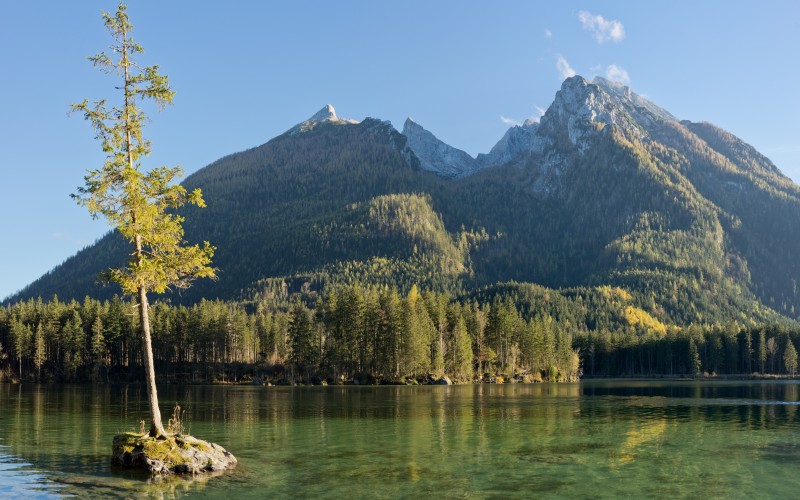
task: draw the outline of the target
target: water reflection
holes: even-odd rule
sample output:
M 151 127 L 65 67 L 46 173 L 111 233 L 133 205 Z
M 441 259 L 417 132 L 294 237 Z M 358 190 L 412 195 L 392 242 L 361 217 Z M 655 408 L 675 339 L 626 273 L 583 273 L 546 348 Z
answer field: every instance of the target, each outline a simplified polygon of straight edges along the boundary
M 536 496 L 596 496 L 599 490 L 610 496 L 690 496 L 700 490 L 715 496 L 786 496 L 800 458 L 798 438 L 798 384 L 792 382 L 592 381 L 580 384 L 490 385 L 439 387 L 309 387 L 305 388 L 230 386 L 160 387 L 165 414 L 178 401 L 186 411 L 186 425 L 192 433 L 228 447 L 241 461 L 234 473 L 192 482 L 181 479 L 154 482 L 140 475 L 111 469 L 107 462 L 110 440 L 115 433 L 136 428 L 147 412 L 145 394 L 140 386 L 0 386 L 0 437 L 14 456 L 22 457 L 60 486 L 58 491 L 105 496 L 139 494 L 176 497 L 188 492 L 212 496 L 388 497 L 428 495 L 470 497 L 520 496 L 536 485 Z M 770 476 L 768 485 L 756 478 Z

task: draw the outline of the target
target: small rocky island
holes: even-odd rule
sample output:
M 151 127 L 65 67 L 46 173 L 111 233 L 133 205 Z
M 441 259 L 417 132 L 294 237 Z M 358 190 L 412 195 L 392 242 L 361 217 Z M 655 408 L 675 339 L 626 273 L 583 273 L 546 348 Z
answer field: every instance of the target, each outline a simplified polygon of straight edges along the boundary
M 235 467 L 237 460 L 234 456 L 219 445 L 200 440 L 188 435 L 181 434 L 152 437 L 147 433 L 124 433 L 114 436 L 112 448 L 112 464 L 125 467 L 145 470 L 154 475 L 177 474 L 194 474 L 221 471 Z

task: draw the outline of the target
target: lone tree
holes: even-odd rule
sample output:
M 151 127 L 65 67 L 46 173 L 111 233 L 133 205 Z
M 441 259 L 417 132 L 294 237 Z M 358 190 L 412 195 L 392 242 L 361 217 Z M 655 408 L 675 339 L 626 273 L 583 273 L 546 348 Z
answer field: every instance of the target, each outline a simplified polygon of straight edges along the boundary
M 72 106 L 73 111 L 80 112 L 96 131 L 107 158 L 101 168 L 87 170 L 85 185 L 72 195 L 79 204 L 86 206 L 93 218 L 103 217 L 129 241 L 133 250 L 125 267 L 108 270 L 105 275 L 109 280 L 119 283 L 125 293 L 137 299 L 150 414 L 150 435 L 155 438 L 165 435 L 158 403 L 152 348 L 147 292 L 162 293 L 171 288 L 187 288 L 194 278 L 215 277 L 215 271 L 210 265 L 214 250 L 206 241 L 203 246 L 186 244 L 182 226 L 183 218 L 175 212 L 177 208 L 187 203 L 205 207 L 200 189 L 189 192 L 173 181 L 182 175 L 181 167 L 159 167 L 144 171 L 140 162 L 151 153 L 150 143 L 143 138 L 142 129 L 147 117 L 139 107 L 140 102 L 151 100 L 159 110 L 172 103 L 174 94 L 169 85 L 167 77 L 160 74 L 158 66 L 140 66 L 135 59 L 144 49 L 131 38 L 132 27 L 124 4 L 120 3 L 115 15 L 103 12 L 104 24 L 113 40 L 109 53 L 103 52 L 89 58 L 94 66 L 121 79 L 120 86 L 114 88 L 122 91 L 122 103 L 110 108 L 105 99 L 90 103 L 87 99 Z

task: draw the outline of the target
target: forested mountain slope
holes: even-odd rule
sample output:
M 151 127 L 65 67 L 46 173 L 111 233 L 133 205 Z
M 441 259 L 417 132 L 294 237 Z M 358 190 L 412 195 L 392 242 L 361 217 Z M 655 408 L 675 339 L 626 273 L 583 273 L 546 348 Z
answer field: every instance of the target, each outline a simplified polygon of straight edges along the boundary
M 208 240 L 218 248 L 214 264 L 220 268 L 220 280 L 201 282 L 171 301 L 194 303 L 203 298 L 250 300 L 280 277 L 320 291 L 325 285 L 355 283 L 396 286 L 406 291 L 414 284 L 467 297 L 505 289 L 494 285 L 512 281 L 561 288 L 581 289 L 611 285 L 631 294 L 631 303 L 661 322 L 681 325 L 733 320 L 775 321 L 781 315 L 795 319 L 800 307 L 796 288 L 800 265 L 792 256 L 800 254 L 800 189 L 762 155 L 732 135 L 709 124 L 684 122 L 622 86 L 599 78 L 592 83 L 578 76 L 566 80 L 539 124 L 512 129 L 490 153 L 472 161 L 427 132 L 410 141 L 387 122 L 369 118 L 361 122 L 339 119 L 329 105 L 310 119 L 261 146 L 223 158 L 185 179 L 186 188 L 201 187 L 209 208 L 186 211 L 186 236 L 191 241 Z M 125 256 L 124 245 L 110 234 L 8 300 L 57 294 L 62 298 L 109 297 L 118 291 L 95 286 L 97 273 Z M 438 172 L 435 165 L 453 166 L 456 156 L 463 170 Z M 425 169 L 416 152 L 424 148 Z M 437 150 L 447 157 L 436 160 Z

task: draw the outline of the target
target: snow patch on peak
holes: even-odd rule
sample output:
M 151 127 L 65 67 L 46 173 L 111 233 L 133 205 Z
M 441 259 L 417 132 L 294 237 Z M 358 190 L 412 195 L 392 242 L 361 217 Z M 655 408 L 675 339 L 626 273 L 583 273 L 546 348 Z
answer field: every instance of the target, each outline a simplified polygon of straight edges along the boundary
M 296 125 L 287 131 L 290 135 L 293 135 L 311 130 L 318 125 L 322 123 L 347 124 L 356 124 L 360 121 L 346 118 L 339 118 L 336 114 L 334 107 L 330 104 L 326 104 L 323 108 L 302 123 Z

